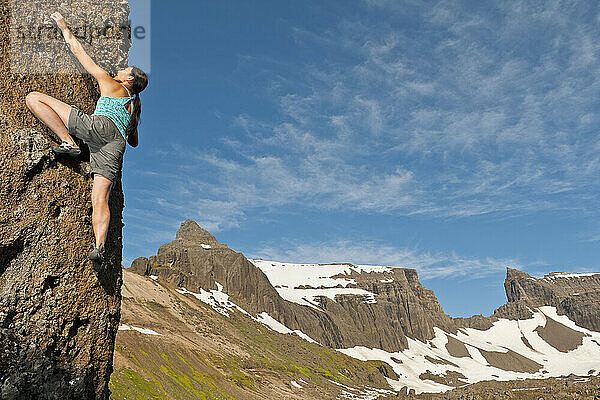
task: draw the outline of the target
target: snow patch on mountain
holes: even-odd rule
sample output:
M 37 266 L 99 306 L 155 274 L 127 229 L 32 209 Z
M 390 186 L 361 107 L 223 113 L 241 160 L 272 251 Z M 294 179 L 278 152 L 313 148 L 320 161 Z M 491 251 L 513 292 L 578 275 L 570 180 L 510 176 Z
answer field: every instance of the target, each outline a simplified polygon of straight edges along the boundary
M 295 381 L 293 380 L 289 383 L 293 386 L 299 389 L 302 389 L 302 386 Z
M 548 280 L 552 280 L 558 278 L 582 278 L 586 277 L 597 276 L 596 275 L 600 277 L 600 273 L 553 273 L 544 277 L 543 279 Z
M 318 298 L 322 296 L 335 300 L 337 295 L 355 295 L 364 296 L 364 303 L 377 303 L 375 294 L 366 290 L 354 287 L 357 283 L 350 276 L 353 272 L 360 273 L 376 272 L 380 273 L 391 272 L 393 267 L 364 265 L 340 264 L 305 264 L 289 263 L 256 259 L 249 259 L 253 264 L 262 270 L 280 295 L 288 301 L 318 309 Z
M 229 296 L 223 292 L 223 286 L 216 281 L 217 290 L 206 291 L 200 287 L 200 293 L 191 292 L 184 288 L 175 289 L 177 292 L 183 294 L 190 294 L 211 307 L 216 311 L 229 318 L 230 313 L 237 310 L 243 314 L 248 316 L 254 320 L 267 326 L 274 331 L 284 334 L 294 334 L 311 343 L 318 343 L 300 330 L 292 330 L 273 318 L 266 312 L 260 313 L 255 317 L 234 303 L 229 300 Z
M 156 331 L 149 329 L 145 328 L 141 328 L 133 326 L 123 324 L 118 327 L 119 332 L 120 331 L 128 331 L 133 330 L 143 334 L 159 336 L 162 336 L 162 334 L 156 332 Z
M 257 315 L 255 320 L 262 323 L 266 325 L 273 330 L 280 333 L 285 334 L 295 334 L 299 336 L 305 340 L 312 343 L 318 343 L 300 330 L 292 330 L 273 318 L 268 314 L 268 313 L 264 312 Z
M 380 360 L 389 364 L 399 376 L 398 380 L 387 380 L 394 389 L 399 390 L 405 386 L 415 389 L 416 393 L 429 392 L 444 392 L 454 387 L 440 382 L 454 375 L 454 386 L 486 380 L 509 380 L 566 376 L 570 374 L 587 376 L 590 371 L 600 371 L 600 333 L 580 327 L 566 317 L 558 315 L 555 307 L 544 306 L 535 310 L 532 318 L 525 320 L 500 319 L 488 330 L 479 330 L 471 328 L 462 328 L 454 335 L 434 327 L 435 337 L 426 343 L 408 338 L 408 348 L 400 352 L 392 353 L 379 349 L 372 349 L 359 346 L 338 351 L 361 360 Z M 555 322 L 582 334 L 581 344 L 570 351 L 561 351 L 542 338 L 538 332 L 539 328 L 552 327 L 555 340 L 560 340 L 560 329 L 565 329 Z M 448 345 L 450 341 L 461 344 L 468 351 L 464 354 L 458 354 Z M 527 367 L 518 366 L 521 361 L 525 365 L 542 365 L 536 372 L 523 372 Z M 430 377 L 442 378 L 434 381 Z
M 217 286 L 217 290 L 213 290 L 207 291 L 201 288 L 199 293 L 189 291 L 185 288 L 176 289 L 177 292 L 183 294 L 190 294 L 211 307 L 216 311 L 229 318 L 229 313 L 235 310 L 239 311 L 246 315 L 250 316 L 249 313 L 229 300 L 229 296 L 223 292 L 223 286 L 217 282 L 215 282 Z

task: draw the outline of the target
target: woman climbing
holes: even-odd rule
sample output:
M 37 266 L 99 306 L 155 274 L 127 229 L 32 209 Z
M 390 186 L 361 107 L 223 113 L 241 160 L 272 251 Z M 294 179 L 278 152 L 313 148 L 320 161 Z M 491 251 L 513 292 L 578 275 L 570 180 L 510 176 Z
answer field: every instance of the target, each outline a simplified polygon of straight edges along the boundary
M 148 83 L 148 79 L 145 73 L 137 67 L 129 67 L 120 71 L 113 77 L 95 63 L 69 29 L 60 13 L 56 12 L 50 15 L 62 32 L 71 51 L 87 71 L 98 81 L 101 96 L 97 103 L 95 111 L 91 116 L 84 113 L 75 106 L 71 106 L 43 93 L 31 92 L 26 97 L 26 104 L 33 114 L 53 131 L 63 142 L 52 150 L 56 153 L 76 158 L 82 152 L 74 141 L 73 135 L 88 145 L 90 152 L 91 177 L 93 178 L 92 197 L 92 223 L 95 236 L 95 246 L 89 256 L 90 260 L 99 262 L 103 260 L 104 248 L 110 217 L 108 202 L 113 183 L 121 176 L 123 157 L 127 141 L 133 148 L 138 146 L 138 132 L 137 128 L 141 112 L 141 104 L 139 93 L 145 89 Z

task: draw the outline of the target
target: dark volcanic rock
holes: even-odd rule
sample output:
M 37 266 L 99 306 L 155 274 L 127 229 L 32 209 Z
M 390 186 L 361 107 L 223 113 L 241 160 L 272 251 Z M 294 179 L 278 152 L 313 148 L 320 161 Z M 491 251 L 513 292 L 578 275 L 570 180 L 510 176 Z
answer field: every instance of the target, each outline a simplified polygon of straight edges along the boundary
M 217 288 L 216 281 L 223 286 L 225 292 L 238 304 L 253 314 L 265 312 L 291 329 L 298 329 L 325 346 L 336 348 L 346 348 L 356 346 L 376 347 L 390 351 L 397 351 L 407 347 L 407 336 L 424 341 L 433 337 L 433 326 L 451 330 L 454 326 L 450 318 L 444 314 L 433 292 L 422 287 L 414 269 L 396 269 L 391 273 L 387 273 L 385 282 L 381 282 L 383 277 L 380 273 L 355 273 L 346 277 L 356 280 L 356 286 L 376 294 L 377 303 L 366 302 L 359 296 L 352 295 L 338 296 L 335 301 L 324 297 L 320 302 L 321 311 L 284 300 L 273 287 L 263 272 L 241 254 L 218 242 L 212 235 L 197 225 L 194 221 L 188 220 L 182 224 L 174 241 L 160 247 L 156 256 L 137 258 L 132 265 L 132 271 L 145 275 L 155 275 L 174 285 L 185 287 L 192 292 Z
M 497 310 L 494 316 L 515 319 L 524 319 L 532 316 L 528 309 L 543 306 L 551 306 L 556 307 L 558 314 L 567 316 L 578 325 L 594 331 L 600 331 L 600 274 L 575 274 L 553 273 L 540 278 L 534 278 L 525 273 L 508 268 L 505 286 L 508 303 Z
M 80 0 L 58 7 L 51 2 L 31 1 L 15 3 L 7 0 L 0 0 L 0 83 L 0 276 L 0 399 L 109 399 L 108 383 L 112 367 L 114 343 L 120 316 L 120 305 L 123 195 L 120 182 L 115 182 L 110 201 L 111 219 L 107 241 L 106 270 L 97 279 L 87 258 L 93 247 L 93 233 L 91 223 L 91 180 L 89 176 L 89 159 L 84 155 L 78 160 L 57 160 L 50 149 L 55 137 L 29 111 L 25 104 L 25 95 L 34 90 L 46 93 L 67 103 L 76 105 L 90 114 L 100 93 L 92 76 L 80 74 L 75 58 L 67 52 L 62 40 L 62 53 L 58 54 L 62 74 L 11 74 L 10 42 L 9 23 L 48 20 L 51 12 L 61 10 L 70 26 L 82 25 L 85 13 L 92 14 L 95 21 L 118 19 L 126 24 L 129 10 L 125 2 Z M 111 70 L 126 67 L 129 40 L 106 39 L 102 47 L 110 53 L 111 60 L 105 60 L 101 54 L 90 54 L 104 66 L 111 65 Z M 12 54 L 14 62 L 32 60 L 24 49 Z M 18 12 L 10 18 L 10 6 L 18 7 Z

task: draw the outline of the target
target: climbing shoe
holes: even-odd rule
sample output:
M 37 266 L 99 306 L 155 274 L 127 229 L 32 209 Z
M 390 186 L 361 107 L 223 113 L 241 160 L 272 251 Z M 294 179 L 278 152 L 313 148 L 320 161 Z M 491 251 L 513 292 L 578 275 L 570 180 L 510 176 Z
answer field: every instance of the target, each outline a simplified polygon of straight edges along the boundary
M 93 261 L 99 262 L 103 261 L 104 255 L 104 243 L 101 243 L 99 247 L 95 247 L 92 251 L 89 256 L 89 259 Z
M 80 155 L 81 151 L 79 147 L 74 147 L 68 143 L 64 141 L 58 146 L 52 148 L 55 153 L 59 154 L 63 154 L 74 157 Z

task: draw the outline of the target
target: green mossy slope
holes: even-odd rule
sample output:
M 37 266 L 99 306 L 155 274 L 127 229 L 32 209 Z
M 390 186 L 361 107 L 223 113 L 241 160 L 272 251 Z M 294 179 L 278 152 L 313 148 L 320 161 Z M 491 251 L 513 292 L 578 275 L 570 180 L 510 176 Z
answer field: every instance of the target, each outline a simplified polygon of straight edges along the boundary
M 306 341 L 295 335 L 278 333 L 238 311 L 233 312 L 227 317 L 189 295 L 180 294 L 167 284 L 159 284 L 143 277 L 130 277 L 126 271 L 124 275 L 126 286 L 128 278 L 134 279 L 137 286 L 132 292 L 158 293 L 156 298 L 140 298 L 124 296 L 122 324 L 153 329 L 161 335 L 146 335 L 133 330 L 119 331 L 115 348 L 115 371 L 112 376 L 110 386 L 113 400 L 150 399 L 205 399 L 210 400 L 299 399 L 336 399 L 342 390 L 362 390 L 366 388 L 390 389 L 382 373 L 387 373 L 389 367 L 380 362 L 362 362 L 331 349 Z M 298 388 L 292 381 L 303 387 Z

